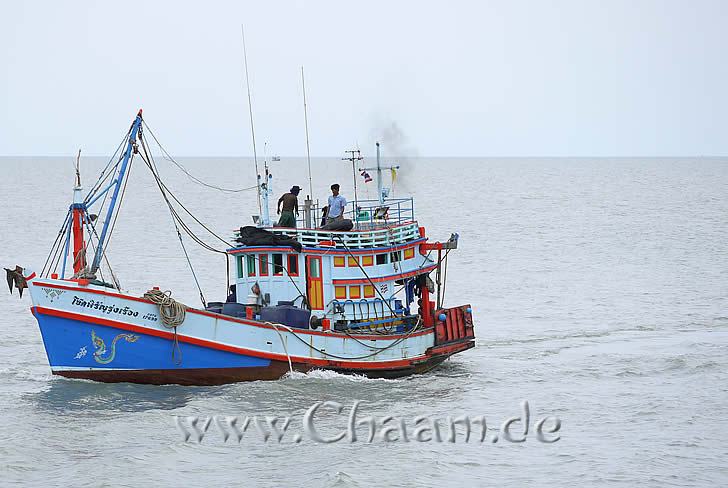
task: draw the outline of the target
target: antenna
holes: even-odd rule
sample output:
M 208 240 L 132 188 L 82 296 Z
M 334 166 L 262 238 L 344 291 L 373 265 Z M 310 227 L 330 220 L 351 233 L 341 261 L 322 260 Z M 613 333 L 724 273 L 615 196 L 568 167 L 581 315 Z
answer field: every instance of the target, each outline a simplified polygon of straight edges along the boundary
M 358 148 L 354 150 L 348 150 L 344 152 L 351 155 L 347 157 L 341 159 L 352 162 L 352 169 L 354 185 L 354 224 L 358 229 L 358 212 L 357 185 L 357 181 L 356 162 L 362 160 L 361 152 Z
M 304 68 L 305 67 L 301 66 L 301 74 L 303 93 L 304 116 L 305 126 L 306 141 L 307 155 L 308 168 L 309 184 L 309 191 L 311 196 L 313 196 L 312 184 L 311 167 L 310 151 L 309 140 L 309 133 L 307 117 L 307 111 L 306 94 L 305 85 Z
M 81 187 L 80 165 L 80 162 L 81 150 L 79 147 L 78 153 L 76 158 L 75 167 L 76 181 L 75 186 L 77 187 Z
M 244 61 L 244 65 L 249 111 L 254 158 L 256 177 L 258 183 L 257 188 L 259 212 L 262 212 L 261 200 L 260 191 L 261 193 L 260 182 L 260 176 L 258 168 L 257 155 L 255 137 L 252 106 L 248 70 L 247 54 L 244 31 L 244 25 L 241 23 L 242 38 Z
M 382 170 L 387 169 L 391 171 L 399 169 L 401 167 L 398 165 L 384 166 L 381 165 L 380 154 L 380 143 L 376 141 L 377 157 L 377 163 L 376 167 L 372 168 L 360 168 L 360 171 L 377 171 L 377 184 L 378 198 L 380 206 L 383 206 L 386 198 L 388 197 L 390 189 L 383 187 L 383 183 Z

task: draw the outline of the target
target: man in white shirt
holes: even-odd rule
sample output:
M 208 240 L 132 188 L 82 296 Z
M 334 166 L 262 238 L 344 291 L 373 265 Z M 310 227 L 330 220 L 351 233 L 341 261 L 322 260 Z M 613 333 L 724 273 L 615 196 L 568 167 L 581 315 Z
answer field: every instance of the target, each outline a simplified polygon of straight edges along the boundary
M 332 195 L 328 197 L 328 203 L 327 224 L 337 221 L 343 220 L 343 216 L 347 201 L 343 196 L 339 194 L 340 185 L 338 184 L 331 185 Z

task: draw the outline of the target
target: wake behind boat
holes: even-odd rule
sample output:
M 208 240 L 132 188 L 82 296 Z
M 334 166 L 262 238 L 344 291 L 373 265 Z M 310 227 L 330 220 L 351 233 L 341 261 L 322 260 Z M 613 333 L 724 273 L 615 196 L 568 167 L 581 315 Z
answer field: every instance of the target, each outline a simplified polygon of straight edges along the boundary
M 270 174 L 257 178 L 261 214 L 254 219 L 258 225 L 239 228 L 232 243 L 204 227 L 226 247 L 219 249 L 192 232 L 183 215 L 198 221 L 161 180 L 144 135 L 148 130 L 140 110 L 118 149 L 92 189 L 83 197 L 78 170 L 73 200 L 46 264 L 38 275 L 25 268 L 7 269 L 9 286 L 29 289 L 51 370 L 61 376 L 102 381 L 160 384 L 211 385 L 241 381 L 277 379 L 289 372 L 323 369 L 389 379 L 429 371 L 452 355 L 475 346 L 471 305 L 445 307 L 442 302 L 448 253 L 457 247 L 457 233 L 445 242 L 431 242 L 415 218 L 413 199 L 392 199 L 382 185 L 382 167 L 377 156 L 377 170 L 379 199 L 352 202 L 345 210 L 351 230 L 318 228 L 323 210 L 308 199 L 296 228 L 273 227 L 269 218 Z M 200 289 L 202 306 L 196 309 L 175 301 L 171 295 L 153 287 L 144 294 L 124 292 L 108 265 L 106 246 L 120 208 L 132 160 L 138 157 L 148 166 L 168 205 L 184 251 L 183 233 L 209 250 L 225 254 L 230 259 L 231 293 L 224 302 L 206 302 Z M 99 217 L 106 212 L 99 233 Z

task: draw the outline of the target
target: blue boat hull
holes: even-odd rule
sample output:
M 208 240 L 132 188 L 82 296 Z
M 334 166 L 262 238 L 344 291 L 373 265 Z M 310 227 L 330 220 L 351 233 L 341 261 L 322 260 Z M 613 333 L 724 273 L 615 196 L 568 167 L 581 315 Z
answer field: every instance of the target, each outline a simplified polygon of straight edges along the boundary
M 67 377 L 112 382 L 130 382 L 160 384 L 223 384 L 238 381 L 279 378 L 290 369 L 286 362 L 233 353 L 186 343 L 176 343 L 172 340 L 139 333 L 133 333 L 111 327 L 42 314 L 36 314 L 49 362 L 53 373 Z M 297 370 L 306 369 L 297 364 Z

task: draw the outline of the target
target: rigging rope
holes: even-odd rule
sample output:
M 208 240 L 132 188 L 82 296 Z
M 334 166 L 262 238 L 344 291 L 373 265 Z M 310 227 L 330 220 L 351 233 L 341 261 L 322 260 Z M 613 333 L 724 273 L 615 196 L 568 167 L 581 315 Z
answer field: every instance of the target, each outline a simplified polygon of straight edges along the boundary
M 162 152 L 162 157 L 166 160 L 171 162 L 175 165 L 193 181 L 203 186 L 223 192 L 234 193 L 249 191 L 257 189 L 257 185 L 245 188 L 235 189 L 224 188 L 204 182 L 199 178 L 193 175 L 181 164 L 175 160 L 161 144 L 147 124 L 143 121 L 144 126 L 150 134 Z

